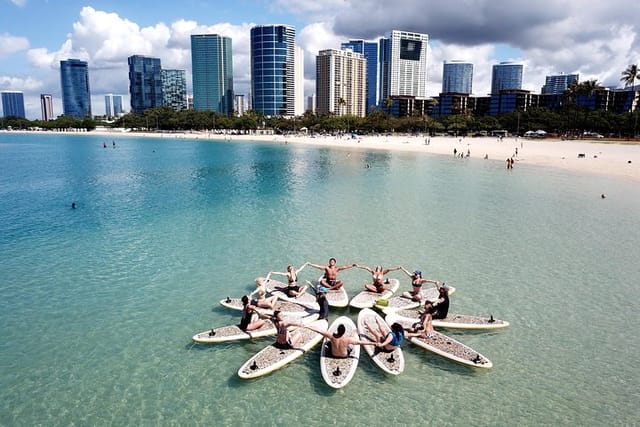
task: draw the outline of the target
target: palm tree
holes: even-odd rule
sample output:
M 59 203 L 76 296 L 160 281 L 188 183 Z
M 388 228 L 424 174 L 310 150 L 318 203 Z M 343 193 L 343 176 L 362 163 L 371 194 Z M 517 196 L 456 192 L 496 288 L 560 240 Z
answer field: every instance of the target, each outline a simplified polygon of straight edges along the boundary
M 625 88 L 631 86 L 633 90 L 635 86 L 635 80 L 640 78 L 640 72 L 637 64 L 631 64 L 621 73 L 622 77 L 620 80 L 625 84 Z

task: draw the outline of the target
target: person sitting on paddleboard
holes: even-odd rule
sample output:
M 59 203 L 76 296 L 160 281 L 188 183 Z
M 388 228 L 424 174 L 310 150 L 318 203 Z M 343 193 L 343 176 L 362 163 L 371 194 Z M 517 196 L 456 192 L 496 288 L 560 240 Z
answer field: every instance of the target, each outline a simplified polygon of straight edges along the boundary
M 287 297 L 293 298 L 297 297 L 303 294 L 306 290 L 306 286 L 302 286 L 302 287 L 298 285 L 298 275 L 309 263 L 305 263 L 298 269 L 296 271 L 292 265 L 287 265 L 287 273 L 277 272 L 271 272 L 267 275 L 267 279 L 273 274 L 287 277 L 288 285 L 286 288 L 277 288 L 286 293 Z
M 432 315 L 433 319 L 443 319 L 447 317 L 449 306 L 449 302 L 448 289 L 445 283 L 440 284 L 440 282 L 437 282 L 436 285 L 438 287 L 439 295 L 438 299 L 433 303 L 435 311 Z
M 337 358 L 348 358 L 351 351 L 350 346 L 357 345 L 376 345 L 376 343 L 369 341 L 361 340 L 353 336 L 345 336 L 346 329 L 343 323 L 336 327 L 336 332 L 332 333 L 328 331 L 315 328 L 311 326 L 304 325 L 304 327 L 320 334 L 329 340 L 330 357 Z
M 404 340 L 404 328 L 398 323 L 393 323 L 391 326 L 391 331 L 387 332 L 376 316 L 376 325 L 371 325 L 368 320 L 365 321 L 365 325 L 373 336 L 376 346 L 385 352 L 391 352 L 400 347 Z
M 274 305 L 278 296 L 266 297 L 267 290 L 266 292 L 265 284 L 268 279 L 258 278 L 255 281 L 256 285 L 256 289 L 248 296 L 252 296 L 257 293 L 257 299 L 253 301 L 254 305 L 259 307 L 274 310 Z
M 405 335 L 407 337 L 416 337 L 433 338 L 435 337 L 434 330 L 432 323 L 432 316 L 435 310 L 431 301 L 427 300 L 424 305 L 424 310 L 420 312 L 420 317 L 418 321 L 414 323 L 412 328 L 408 329 Z
M 264 325 L 264 320 L 260 319 L 253 321 L 253 315 L 256 314 L 260 317 L 260 313 L 257 311 L 257 307 L 251 304 L 250 301 L 249 296 L 243 295 L 241 299 L 243 305 L 242 314 L 241 320 L 238 326 L 241 330 L 246 332 L 258 329 Z
M 383 269 L 381 265 L 377 265 L 374 270 L 366 266 L 361 266 L 355 263 L 355 267 L 367 270 L 372 274 L 372 283 L 364 285 L 366 289 L 372 292 L 381 293 L 388 289 L 385 284 L 384 276 L 390 272 L 401 269 L 400 266 L 391 268 Z
M 272 345 L 279 349 L 294 349 L 301 339 L 300 334 L 295 333 L 291 334 L 288 329 L 291 326 L 301 326 L 300 324 L 292 322 L 285 321 L 281 311 L 275 311 L 272 320 L 276 326 L 277 332 L 276 342 Z
M 319 286 L 316 292 L 316 301 L 319 305 L 319 315 L 318 319 L 328 319 L 329 313 L 329 304 L 326 295 L 327 291 L 328 293 L 328 289 L 323 286 Z
M 350 268 L 355 267 L 355 264 L 346 265 L 340 266 L 336 266 L 336 258 L 330 258 L 328 266 L 319 265 L 308 262 L 306 263 L 310 266 L 324 271 L 324 275 L 320 282 L 320 285 L 325 286 L 327 289 L 332 290 L 338 289 L 343 286 L 343 281 L 337 279 L 337 273 Z
M 403 292 L 402 296 L 410 299 L 413 301 L 421 301 L 422 298 L 421 293 L 423 284 L 430 283 L 437 284 L 437 281 L 425 279 L 422 278 L 422 273 L 420 270 L 416 270 L 412 273 L 407 270 L 403 267 L 400 268 L 411 278 L 412 282 L 412 290 L 410 291 Z

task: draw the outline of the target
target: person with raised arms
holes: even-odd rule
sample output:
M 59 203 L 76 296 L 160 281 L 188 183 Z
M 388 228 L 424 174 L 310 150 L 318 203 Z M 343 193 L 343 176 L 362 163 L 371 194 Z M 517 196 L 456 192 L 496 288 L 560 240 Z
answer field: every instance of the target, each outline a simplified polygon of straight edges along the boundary
M 292 265 L 287 265 L 287 272 L 277 272 L 273 271 L 268 273 L 267 278 L 268 280 L 271 275 L 278 275 L 287 277 L 288 286 L 285 288 L 280 287 L 276 289 L 284 292 L 288 297 L 293 298 L 297 297 L 303 294 L 306 290 L 306 285 L 302 287 L 298 285 L 298 274 L 309 264 L 305 262 L 300 268 L 296 270 Z
M 410 299 L 414 301 L 421 301 L 422 297 L 421 298 L 422 284 L 432 283 L 437 286 L 438 281 L 427 279 L 423 279 L 421 270 L 416 270 L 412 273 L 407 270 L 403 267 L 401 268 L 411 279 L 412 290 L 403 292 L 402 296 L 406 298 Z
M 383 269 L 382 265 L 377 265 L 374 270 L 367 266 L 362 266 L 355 263 L 355 267 L 369 271 L 372 275 L 372 283 L 364 285 L 366 289 L 372 292 L 381 293 L 388 289 L 385 284 L 384 276 L 392 271 L 400 270 L 403 267 L 399 266 L 390 268 Z
M 378 345 L 375 342 L 362 340 L 353 336 L 345 336 L 346 329 L 344 324 L 338 324 L 335 334 L 328 331 L 315 328 L 307 325 L 302 326 L 320 334 L 329 340 L 330 344 L 330 356 L 334 358 L 345 358 L 349 357 L 350 351 L 350 346 L 355 345 Z
M 266 297 L 267 291 L 265 285 L 268 279 L 259 278 L 255 280 L 256 284 L 256 289 L 248 296 L 250 297 L 257 293 L 257 299 L 254 300 L 254 305 L 261 308 L 274 309 L 274 305 L 277 299 L 277 296 Z
M 351 268 L 356 266 L 356 264 L 351 264 L 340 266 L 336 266 L 336 259 L 332 257 L 329 260 L 329 264 L 326 266 L 307 262 L 307 266 L 308 265 L 314 268 L 319 269 L 324 271 L 324 275 L 320 281 L 320 285 L 325 286 L 329 290 L 333 290 L 341 288 L 343 285 L 343 281 L 337 279 L 338 272 Z
M 291 334 L 288 329 L 291 326 L 299 327 L 303 325 L 293 322 L 288 322 L 284 320 L 283 313 L 278 310 L 273 313 L 272 320 L 277 330 L 276 342 L 272 345 L 279 349 L 294 349 L 298 343 L 302 338 L 299 333 L 295 333 Z

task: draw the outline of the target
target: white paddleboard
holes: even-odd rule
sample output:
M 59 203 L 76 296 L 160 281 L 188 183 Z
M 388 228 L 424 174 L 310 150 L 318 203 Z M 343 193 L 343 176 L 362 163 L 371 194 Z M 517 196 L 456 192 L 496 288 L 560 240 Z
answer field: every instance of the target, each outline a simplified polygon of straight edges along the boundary
M 331 356 L 330 351 L 330 340 L 324 337 L 320 357 L 320 368 L 323 379 L 330 387 L 338 389 L 347 385 L 351 380 L 355 374 L 358 365 L 360 352 L 360 345 L 352 345 L 348 358 L 336 358 Z M 357 336 L 358 332 L 355 324 L 348 316 L 341 316 L 334 321 L 329 328 L 329 332 L 335 333 L 338 325 L 342 324 L 346 327 L 345 336 Z
M 281 349 L 277 348 L 272 344 L 266 347 L 248 360 L 242 365 L 238 371 L 238 376 L 243 379 L 247 379 L 256 378 L 270 373 L 281 368 L 297 359 L 310 350 L 322 340 L 322 335 L 305 328 L 298 328 L 295 333 L 301 334 L 302 338 L 295 349 Z M 329 323 L 323 319 L 311 323 L 316 329 L 327 329 Z
M 509 322 L 502 320 L 493 318 L 493 316 L 488 317 L 482 316 L 468 315 L 448 313 L 447 317 L 443 319 L 433 319 L 432 323 L 434 327 L 438 327 L 450 329 L 475 330 L 492 330 L 505 328 L 509 326 Z M 418 310 L 406 310 L 402 309 L 395 312 L 399 317 L 417 320 L 420 315 Z
M 393 375 L 398 375 L 404 371 L 404 356 L 401 348 L 399 347 L 390 352 L 381 351 L 378 347 L 368 345 L 363 347 L 376 365 L 386 372 Z M 361 339 L 374 342 L 374 338 L 364 323 L 367 322 L 373 325 L 377 325 L 376 317 L 387 332 L 390 332 L 390 327 L 384 321 L 381 316 L 371 309 L 366 308 L 359 311 L 357 322 L 358 331 Z
M 349 302 L 349 298 L 346 290 L 343 283 L 343 286 L 338 289 L 334 290 L 330 290 L 326 294 L 326 298 L 328 303 L 330 307 L 347 307 Z M 320 284 L 321 278 L 317 280 L 316 284 L 314 287 L 315 291 Z
M 358 308 L 370 308 L 374 306 L 377 300 L 383 299 L 387 299 L 393 295 L 397 291 L 399 287 L 399 279 L 389 279 L 388 282 L 390 283 L 385 283 L 386 290 L 380 293 L 367 290 L 362 291 L 352 298 L 349 304 L 351 307 Z
M 493 366 L 491 361 L 487 358 L 473 349 L 463 344 L 458 341 L 439 332 L 434 331 L 431 338 L 421 337 L 414 337 L 408 338 L 412 343 L 424 349 L 449 359 L 468 366 L 487 369 Z M 386 316 L 386 320 L 391 323 L 398 322 L 405 328 L 411 328 L 414 320 L 399 316 L 395 312 Z
M 267 314 L 272 314 L 275 309 L 283 312 L 303 312 L 308 310 L 308 307 L 303 306 L 299 304 L 288 301 L 277 300 L 274 304 L 274 310 L 264 308 L 256 308 L 261 312 Z M 230 298 L 228 297 L 220 301 L 220 304 L 225 307 L 230 309 L 242 311 L 243 307 L 242 302 L 240 298 Z
M 264 325 L 260 328 L 249 331 L 242 331 L 237 324 L 224 326 L 201 332 L 192 337 L 193 342 L 210 344 L 258 338 L 277 334 L 275 326 L 269 319 L 265 319 Z M 316 320 L 319 316 L 317 312 L 310 313 L 298 312 L 285 313 L 285 320 L 290 321 L 297 321 L 305 324 Z
M 265 283 L 265 287 L 270 294 L 278 297 L 278 300 L 282 300 L 302 305 L 314 310 L 319 310 L 319 306 L 316 300 L 315 296 L 306 291 L 297 297 L 289 297 L 286 292 L 287 284 L 273 279 L 271 279 Z M 260 279 L 267 280 L 263 278 L 257 278 L 256 280 Z

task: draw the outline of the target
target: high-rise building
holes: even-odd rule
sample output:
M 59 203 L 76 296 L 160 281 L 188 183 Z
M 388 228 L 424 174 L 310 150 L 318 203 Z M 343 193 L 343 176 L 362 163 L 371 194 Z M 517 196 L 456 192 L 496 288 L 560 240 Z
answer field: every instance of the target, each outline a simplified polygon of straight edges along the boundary
M 341 49 L 350 49 L 357 53 L 363 54 L 367 63 L 366 76 L 366 111 L 368 112 L 379 103 L 378 88 L 379 90 L 379 69 L 378 52 L 379 44 L 374 42 L 367 42 L 363 40 L 352 40 L 341 44 Z
M 246 107 L 244 95 L 235 94 L 234 99 L 234 111 L 236 116 L 240 116 L 244 115 L 247 109 Z
M 1 92 L 3 115 L 5 117 L 15 117 L 26 118 L 25 114 L 24 99 L 23 92 L 19 91 L 5 91 Z
M 60 60 L 61 84 L 63 111 L 63 115 L 79 118 L 91 117 L 91 103 L 89 79 L 88 68 L 88 62 L 76 59 Z
M 380 101 L 395 96 L 412 96 L 418 98 L 427 98 L 428 41 L 430 37 L 426 34 L 394 30 L 387 34 L 385 38 L 380 40 Z
M 119 117 L 124 113 L 123 108 L 123 99 L 121 95 L 107 94 L 109 95 L 105 95 L 105 116 L 110 117 Z
M 492 77 L 491 94 L 496 94 L 503 90 L 518 90 L 522 89 L 523 68 L 523 64 L 509 61 L 505 61 L 492 66 Z
M 250 32 L 251 56 L 251 85 L 252 109 L 268 116 L 294 116 L 296 112 L 296 92 L 295 41 L 295 27 L 287 25 L 261 25 L 251 28 Z
M 297 116 L 304 114 L 304 51 L 300 46 L 295 46 L 294 65 L 295 63 L 294 82 L 295 87 L 294 100 L 294 115 Z
M 473 64 L 465 61 L 457 60 L 443 61 L 443 68 L 442 91 L 443 94 L 453 93 L 466 94 L 472 94 Z
M 186 70 L 167 70 L 163 69 L 161 72 L 162 90 L 163 98 L 163 106 L 171 108 L 178 111 L 187 109 L 187 95 Z
M 316 110 L 318 114 L 354 115 L 362 117 L 366 116 L 366 60 L 364 55 L 348 50 L 325 49 L 319 52 L 316 61 L 316 91 L 317 101 Z
M 541 89 L 541 94 L 554 94 L 558 95 L 563 94 L 572 83 L 579 81 L 579 74 L 562 74 L 556 75 L 546 76 L 545 85 Z
M 316 109 L 316 96 L 314 93 L 306 98 L 307 99 L 306 106 L 306 111 L 311 111 L 309 112 L 315 113 Z
M 131 111 L 137 113 L 141 113 L 148 109 L 163 106 L 163 101 L 161 71 L 161 60 L 158 58 L 149 57 L 138 55 L 133 55 L 128 58 L 129 72 L 129 89 L 130 95 Z
M 212 111 L 228 115 L 232 114 L 234 100 L 233 77 L 232 44 L 231 38 L 213 34 L 203 34 L 199 35 L 191 35 L 192 77 L 193 87 L 194 109 L 198 111 Z
M 41 115 L 43 121 L 47 121 L 54 120 L 53 105 L 53 98 L 51 94 L 40 94 Z

